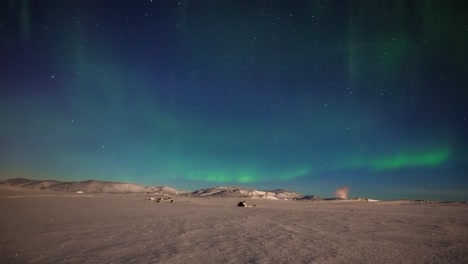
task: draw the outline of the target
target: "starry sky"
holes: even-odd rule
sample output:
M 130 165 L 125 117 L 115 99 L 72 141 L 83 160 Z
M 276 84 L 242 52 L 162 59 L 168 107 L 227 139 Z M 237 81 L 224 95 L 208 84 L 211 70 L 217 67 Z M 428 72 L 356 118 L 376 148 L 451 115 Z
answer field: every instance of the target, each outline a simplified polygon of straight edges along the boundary
M 185 190 L 227 185 L 266 189 L 282 188 L 331 198 L 335 189 L 348 185 L 351 197 L 468 200 L 468 51 L 468 9 L 464 1 L 165 1 L 152 0 L 54 1 L 2 0 L 0 6 L 0 179 L 20 177 L 72 181 L 92 179 L 135 182 L 146 185 L 166 185 Z

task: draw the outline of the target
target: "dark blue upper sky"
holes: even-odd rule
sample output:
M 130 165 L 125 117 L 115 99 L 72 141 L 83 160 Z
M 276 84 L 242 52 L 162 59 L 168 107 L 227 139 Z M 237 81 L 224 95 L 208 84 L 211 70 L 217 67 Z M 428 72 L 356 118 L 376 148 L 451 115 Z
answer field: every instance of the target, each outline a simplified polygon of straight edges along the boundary
M 350 186 L 350 195 L 383 198 L 468 199 L 468 106 L 467 63 L 468 9 L 461 1 L 108 1 L 0 1 L 0 178 L 24 177 L 38 179 L 79 180 L 92 179 L 128 181 L 150 185 L 169 185 L 177 188 L 192 189 L 217 185 L 236 185 L 261 189 L 286 188 L 309 194 L 332 196 L 335 189 L 341 186 Z

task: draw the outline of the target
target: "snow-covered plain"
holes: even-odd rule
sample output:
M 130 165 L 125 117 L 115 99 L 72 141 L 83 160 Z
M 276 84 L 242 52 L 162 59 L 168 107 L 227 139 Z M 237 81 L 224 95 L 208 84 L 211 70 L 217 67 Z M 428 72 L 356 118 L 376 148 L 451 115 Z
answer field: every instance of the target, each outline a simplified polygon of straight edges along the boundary
M 46 190 L 38 190 L 0 185 L 0 263 L 468 263 L 468 206 L 464 204 L 424 203 L 408 201 L 377 202 L 357 201 L 308 201 L 253 199 L 244 199 L 248 205 L 257 205 L 253 207 L 236 207 L 240 197 L 189 197 L 185 195 L 170 195 L 171 203 L 168 199 L 150 200 L 149 197 L 167 197 L 167 194 L 130 193 L 126 194 L 92 193 L 80 194 Z

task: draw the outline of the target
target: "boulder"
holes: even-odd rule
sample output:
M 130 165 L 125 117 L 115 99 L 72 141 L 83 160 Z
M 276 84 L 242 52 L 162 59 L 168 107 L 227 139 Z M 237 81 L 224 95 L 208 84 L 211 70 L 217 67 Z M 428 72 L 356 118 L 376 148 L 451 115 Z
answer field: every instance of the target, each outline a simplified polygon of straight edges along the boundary
M 240 207 L 247 207 L 247 205 L 245 201 L 242 201 L 238 203 L 237 206 Z

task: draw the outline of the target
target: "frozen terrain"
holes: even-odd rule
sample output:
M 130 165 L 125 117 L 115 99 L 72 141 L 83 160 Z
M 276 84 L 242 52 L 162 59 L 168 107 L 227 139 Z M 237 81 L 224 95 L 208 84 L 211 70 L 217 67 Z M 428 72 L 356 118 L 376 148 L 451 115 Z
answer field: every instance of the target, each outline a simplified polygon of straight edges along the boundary
M 468 263 L 468 206 L 463 203 L 424 203 L 412 201 L 370 202 L 363 200 L 310 201 L 300 200 L 244 199 L 248 205 L 257 205 L 249 208 L 235 206 L 240 200 L 236 195 L 197 197 L 164 193 L 75 193 L 14 187 L 0 184 L 0 263 Z

